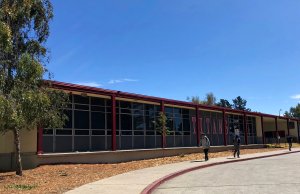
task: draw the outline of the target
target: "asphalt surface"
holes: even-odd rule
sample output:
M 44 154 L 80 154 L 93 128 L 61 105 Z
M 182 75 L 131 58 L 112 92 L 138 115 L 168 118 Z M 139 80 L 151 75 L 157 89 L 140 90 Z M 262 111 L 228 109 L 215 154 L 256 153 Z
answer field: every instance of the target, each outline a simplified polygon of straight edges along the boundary
M 260 159 L 239 162 L 210 167 L 190 172 L 174 178 L 160 185 L 153 193 L 158 194 L 171 194 L 188 193 L 199 194 L 203 193 L 208 194 L 238 194 L 243 193 L 248 194 L 259 193 L 263 194 L 292 193 L 300 193 L 300 153 L 292 153 L 292 154 Z M 236 160 L 233 158 L 228 158 L 228 160 Z

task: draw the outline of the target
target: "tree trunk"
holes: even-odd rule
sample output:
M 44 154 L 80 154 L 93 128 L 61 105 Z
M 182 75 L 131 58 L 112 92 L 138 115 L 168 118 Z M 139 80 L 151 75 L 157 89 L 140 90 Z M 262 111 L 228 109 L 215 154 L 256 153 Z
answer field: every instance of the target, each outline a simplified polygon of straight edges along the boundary
M 16 151 L 15 155 L 16 153 L 16 175 L 22 176 L 22 164 L 21 160 L 20 145 L 20 140 L 19 131 L 18 129 L 14 129 L 13 131 L 14 133 L 15 145 Z

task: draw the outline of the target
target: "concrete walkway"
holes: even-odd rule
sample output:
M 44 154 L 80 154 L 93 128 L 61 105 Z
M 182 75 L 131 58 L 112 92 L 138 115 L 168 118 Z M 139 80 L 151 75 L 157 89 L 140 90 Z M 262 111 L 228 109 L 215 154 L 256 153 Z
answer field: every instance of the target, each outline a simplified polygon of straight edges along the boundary
M 189 161 L 171 164 L 148 168 L 133 171 L 115 176 L 84 185 L 73 190 L 67 192 L 67 194 L 97 193 L 106 194 L 120 194 L 118 193 L 127 194 L 138 194 L 142 192 L 147 186 L 161 178 L 176 172 L 181 171 L 185 169 L 211 164 L 222 162 L 242 160 L 244 159 L 264 156 L 268 156 L 276 154 L 283 154 L 289 152 L 286 150 L 280 150 L 282 151 L 277 151 L 261 153 L 242 155 L 240 159 L 235 159 L 231 156 L 218 158 L 213 158 L 206 162 L 202 160 L 196 161 Z M 293 149 L 292 152 L 296 151 L 300 151 L 300 149 Z
M 153 194 L 207 194 L 237 194 L 241 193 L 246 194 L 251 194 L 255 193 L 268 194 L 280 193 L 289 194 L 300 194 L 300 152 L 297 153 L 246 161 L 234 163 L 230 163 L 197 170 L 175 177 L 164 183 L 154 190 Z

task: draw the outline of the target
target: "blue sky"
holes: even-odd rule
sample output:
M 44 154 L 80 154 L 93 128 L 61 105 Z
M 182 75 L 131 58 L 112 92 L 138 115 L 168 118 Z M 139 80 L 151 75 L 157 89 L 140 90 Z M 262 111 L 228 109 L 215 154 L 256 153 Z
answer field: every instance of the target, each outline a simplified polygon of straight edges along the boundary
M 181 100 L 186 100 L 187 96 L 199 96 L 203 98 L 207 92 L 213 92 L 218 99 L 223 98 L 230 100 L 240 95 L 248 101 L 247 105 L 251 110 L 274 114 L 278 114 L 280 109 L 287 110 L 298 103 L 300 99 L 299 78 L 300 66 L 300 0 L 294 0 L 285 1 L 279 0 L 254 0 L 250 1 L 228 0 L 205 1 L 201 0 L 153 0 L 149 1 L 133 0 L 53 0 L 54 12 L 55 17 L 51 23 L 51 32 L 47 45 L 51 52 L 48 68 L 54 75 L 54 79 L 59 81 L 84 84 L 110 89 Z

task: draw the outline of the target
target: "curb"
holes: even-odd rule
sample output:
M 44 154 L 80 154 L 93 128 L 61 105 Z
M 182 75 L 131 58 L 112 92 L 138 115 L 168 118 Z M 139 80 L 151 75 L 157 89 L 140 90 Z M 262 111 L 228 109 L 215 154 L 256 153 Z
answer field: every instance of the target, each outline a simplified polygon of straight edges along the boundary
M 157 180 L 150 184 L 145 188 L 143 190 L 141 193 L 142 194 L 150 194 L 158 187 L 165 182 L 176 177 L 189 172 L 200 169 L 204 168 L 208 168 L 208 167 L 220 165 L 229 163 L 233 163 L 238 162 L 251 160 L 265 158 L 289 154 L 296 153 L 300 152 L 300 151 L 291 151 L 293 152 L 289 152 L 276 154 L 261 156 L 260 156 L 249 158 L 227 161 L 213 163 L 199 166 L 189 168 L 178 171 L 165 176 Z

